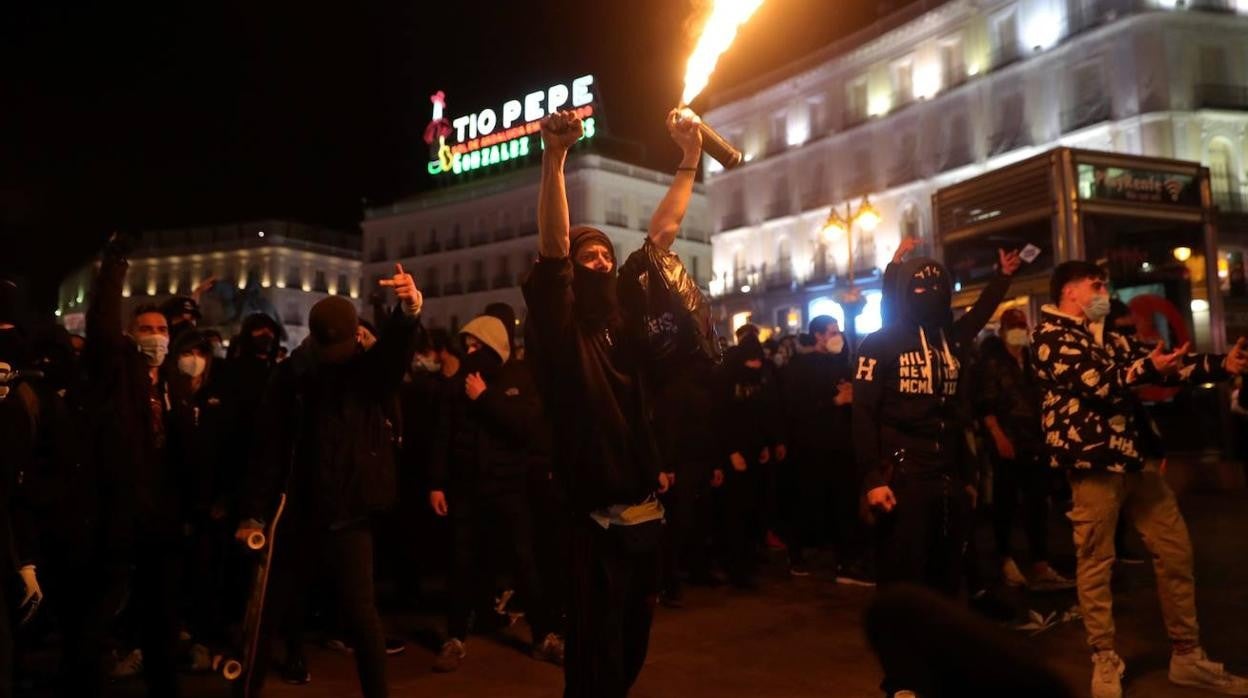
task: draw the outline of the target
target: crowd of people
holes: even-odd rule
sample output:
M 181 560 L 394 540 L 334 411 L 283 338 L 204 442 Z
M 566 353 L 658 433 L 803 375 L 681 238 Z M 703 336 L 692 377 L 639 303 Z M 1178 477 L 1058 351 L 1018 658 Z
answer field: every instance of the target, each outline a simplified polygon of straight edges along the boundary
M 1093 264 L 1069 261 L 1053 270 L 1051 300 L 1034 329 L 1021 308 L 998 311 L 1022 260 L 1002 250 L 997 275 L 967 312 L 954 319 L 949 273 L 905 240 L 884 275 L 884 328 L 858 341 L 829 316 L 814 317 L 800 336 L 771 337 L 753 324 L 740 327 L 730 348 L 715 340 L 706 302 L 671 249 L 692 192 L 702 144 L 695 120 L 674 110 L 666 124 L 683 157 L 641 249 L 621 263 L 603 231 L 569 224 L 563 161 L 583 132 L 578 117 L 562 112 L 544 120 L 538 256 L 523 285 L 527 318 L 505 303 L 491 304 L 454 334 L 420 324 L 422 298 L 415 280 L 397 265 L 367 320 L 341 296 L 321 299 L 306 318 L 310 337 L 285 356 L 282 325 L 262 313 L 246 318 L 232 338 L 201 327 L 195 299 L 180 297 L 121 316 L 128 241 L 116 235 L 104 246 L 82 337 L 53 324 L 21 324 L 8 281 L 0 285 L 0 534 L 11 569 L 0 608 L 0 696 L 10 693 L 31 618 L 51 616 L 59 637 L 58 695 L 101 696 L 110 678 L 140 673 L 150 696 L 178 696 L 180 671 L 218 671 L 223 657 L 237 655 L 255 558 L 242 543 L 281 513 L 256 653 L 240 688 L 259 696 L 270 667 L 292 684 L 308 682 L 304 625 L 316 605 L 339 646 L 352 650 L 364 696 L 388 696 L 386 657 L 404 646 L 386 635 L 378 610 L 376 570 L 401 566 L 386 557 L 436 534 L 444 536 L 449 561 L 417 569 L 415 575 L 445 577 L 445 625 L 433 670 L 452 673 L 469 659 L 469 636 L 522 607 L 535 659 L 564 666 L 566 698 L 625 697 L 645 662 L 655 603 L 680 608 L 686 583 L 756 589 L 760 562 L 768 548 L 799 578 L 818 564 L 839 583 L 861 586 L 923 585 L 950 598 L 983 589 L 968 547 L 983 484 L 988 481 L 1000 582 L 1041 592 L 1077 588 L 1093 659 L 1093 696 L 1119 696 L 1124 664 L 1115 652 L 1109 576 L 1120 517 L 1137 527 L 1154 558 L 1166 627 L 1175 648 L 1169 676 L 1177 683 L 1248 696 L 1248 684 L 1206 657 L 1199 643 L 1190 540 L 1163 476 L 1162 441 L 1133 389 L 1145 384 L 1218 381 L 1243 376 L 1248 360 L 1243 339 L 1226 356 L 1144 347 L 1131 336 L 1129 313 L 1114 313 L 1104 272 Z M 880 651 L 886 695 L 946 695 L 936 676 L 913 652 Z M 1068 482 L 1077 567 L 1071 580 L 1049 564 L 1049 507 L 1061 482 Z M 1022 523 L 1028 564 L 1017 564 L 1013 528 Z

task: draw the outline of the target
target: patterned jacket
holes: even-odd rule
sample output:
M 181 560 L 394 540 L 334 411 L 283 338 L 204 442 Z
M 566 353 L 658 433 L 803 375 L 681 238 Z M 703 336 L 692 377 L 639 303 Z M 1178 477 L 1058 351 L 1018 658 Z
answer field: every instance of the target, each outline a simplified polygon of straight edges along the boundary
M 1176 384 L 1222 380 L 1228 375 L 1223 368 L 1224 356 L 1209 354 L 1187 354 L 1177 376 L 1161 377 L 1148 357 L 1153 348 L 1096 324 L 1069 316 L 1050 305 L 1043 307 L 1041 322 L 1033 334 L 1034 366 L 1042 393 L 1042 422 L 1045 432 L 1045 444 L 1052 467 L 1127 473 L 1141 470 L 1146 457 L 1160 457 L 1160 434 L 1132 389 L 1146 384 Z

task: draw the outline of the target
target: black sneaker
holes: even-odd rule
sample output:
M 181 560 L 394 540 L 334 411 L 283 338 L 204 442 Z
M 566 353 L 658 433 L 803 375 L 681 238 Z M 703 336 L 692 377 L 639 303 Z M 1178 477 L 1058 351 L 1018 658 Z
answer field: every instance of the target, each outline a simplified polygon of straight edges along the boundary
M 858 565 L 845 565 L 840 567 L 835 580 L 837 584 L 844 585 L 866 587 L 875 587 L 876 583 L 872 575 Z
M 302 655 L 295 655 L 288 658 L 281 668 L 280 673 L 282 680 L 286 683 L 294 685 L 305 685 L 311 682 L 311 677 L 305 659 Z
M 406 650 L 405 643 L 400 638 L 386 637 L 384 641 L 385 649 L 385 654 L 392 656 L 402 655 Z

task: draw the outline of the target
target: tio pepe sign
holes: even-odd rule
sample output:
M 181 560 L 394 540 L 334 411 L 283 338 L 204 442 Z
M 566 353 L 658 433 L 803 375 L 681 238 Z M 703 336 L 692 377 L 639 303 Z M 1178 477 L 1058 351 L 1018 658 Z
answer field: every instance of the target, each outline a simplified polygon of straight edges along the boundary
M 430 148 L 433 159 L 426 165 L 429 175 L 460 174 L 526 157 L 532 149 L 540 148 L 540 120 L 561 109 L 570 109 L 584 120 L 584 139 L 595 136 L 593 75 L 583 75 L 566 84 L 560 83 L 543 90 L 529 93 L 522 98 L 504 101 L 500 109 L 488 108 L 451 119 L 445 117 L 446 98 L 442 91 L 432 95 L 433 119 L 425 130 L 424 139 Z

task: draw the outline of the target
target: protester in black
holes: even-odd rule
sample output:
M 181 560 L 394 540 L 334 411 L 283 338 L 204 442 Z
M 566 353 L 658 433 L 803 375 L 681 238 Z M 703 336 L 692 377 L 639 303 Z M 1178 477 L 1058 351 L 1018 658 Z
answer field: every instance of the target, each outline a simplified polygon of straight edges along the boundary
M 814 341 L 814 350 L 794 357 L 786 369 L 784 385 L 791 463 L 786 472 L 794 505 L 790 530 L 786 536 L 791 573 L 799 577 L 807 572 L 805 551 L 831 541 L 835 547 L 837 580 L 845 583 L 870 584 L 872 574 L 866 569 L 858 509 L 859 481 L 851 431 L 852 373 L 849 348 L 836 320 L 828 315 L 811 319 L 808 330 Z
M 758 546 L 763 534 L 761 515 L 766 486 L 764 469 L 771 463 L 779 438 L 779 395 L 769 371 L 765 370 L 764 352 L 756 334 L 747 334 L 735 350 L 729 353 L 717 377 L 718 389 L 715 395 L 715 418 L 721 454 L 716 466 L 723 474 L 721 536 L 723 555 L 730 581 L 736 586 L 752 589 L 757 587 Z
M 626 695 L 644 663 L 658 580 L 658 558 L 663 512 L 655 491 L 666 489 L 669 479 L 662 471 L 649 425 L 648 402 L 641 379 L 640 339 L 626 336 L 616 296 L 616 259 L 611 240 L 601 231 L 586 227 L 570 229 L 563 167 L 568 151 L 583 134 L 580 118 L 562 111 L 543 121 L 542 183 L 538 213 L 540 257 L 522 288 L 529 310 L 529 350 L 554 434 L 555 470 L 567 484 L 571 517 L 571 575 L 565 679 L 566 698 L 616 698 Z M 661 208 L 683 211 L 691 194 L 700 151 L 700 137 L 694 122 L 681 119 L 673 111 L 668 124 L 685 148 L 685 159 Z M 650 240 L 667 250 L 678 232 L 679 216 L 669 219 L 655 215 L 665 222 L 659 230 L 652 224 Z
M 471 615 L 493 592 L 492 566 L 485 563 L 500 542 L 526 607 L 526 616 L 532 631 L 534 657 L 560 664 L 563 652 L 540 582 L 534 553 L 532 523 L 526 489 L 529 465 L 529 444 L 539 419 L 538 396 L 524 373 L 505 369 L 511 354 L 508 335 L 502 322 L 493 316 L 480 316 L 459 331 L 466 347 L 459 371 L 447 385 L 439 406 L 430 476 L 430 503 L 437 515 L 451 517 L 453 545 L 447 636 L 433 669 L 442 672 L 455 671 L 464 657 Z
M 980 348 L 981 356 L 975 367 L 973 402 L 987 433 L 993 470 L 993 519 L 996 548 L 1005 582 L 1012 586 L 1025 586 L 1042 591 L 1073 588 L 1074 582 L 1063 577 L 1049 566 L 1047 542 L 1048 501 L 1053 474 L 1043 457 L 1044 437 L 1041 425 L 1041 397 L 1033 371 L 1030 349 L 1030 332 L 1026 315 L 1017 307 L 1002 312 L 999 334 L 985 339 Z M 1013 558 L 1011 540 L 1013 521 L 1021 508 L 1022 521 L 1032 563 L 1030 579 L 1026 578 Z
M 269 661 L 269 644 L 278 624 L 285 619 L 296 588 L 321 571 L 333 578 L 340 610 L 354 654 L 363 695 L 372 698 L 387 695 L 384 640 L 374 598 L 371 514 L 392 505 L 396 489 L 395 456 L 397 417 L 389 410 L 413 352 L 422 298 L 411 277 L 398 266 L 394 277 L 381 283 L 395 288 L 399 301 L 376 343 L 366 352 L 361 344 L 358 317 L 353 303 L 337 295 L 320 300 L 309 313 L 310 337 L 278 368 L 265 395 L 266 439 L 253 462 L 242 500 L 243 521 L 237 534 L 241 541 L 273 514 L 280 492 L 288 495 L 287 509 L 276 533 L 275 555 L 255 668 L 253 695 L 259 695 Z
M 178 643 L 183 511 L 177 476 L 169 470 L 166 454 L 169 400 L 166 383 L 159 372 L 170 347 L 167 320 L 154 306 L 138 307 L 125 334 L 122 330 L 121 306 L 123 281 L 128 267 L 125 239 L 114 236 L 104 251 L 87 314 L 87 337 L 83 355 L 90 391 L 90 409 L 104 416 L 96 442 L 117 487 L 117 512 L 110 520 L 116 531 L 109 534 L 129 551 L 134 564 L 129 574 L 129 599 L 138 621 L 145 679 L 150 696 L 178 696 L 175 649 Z

